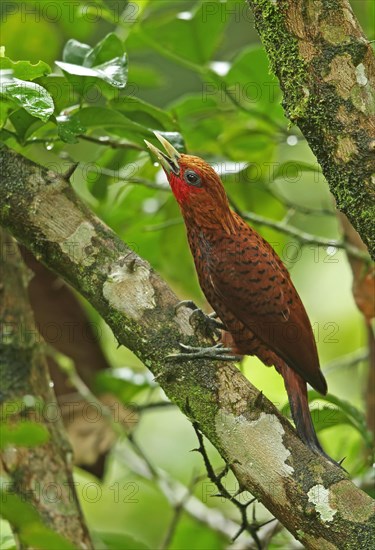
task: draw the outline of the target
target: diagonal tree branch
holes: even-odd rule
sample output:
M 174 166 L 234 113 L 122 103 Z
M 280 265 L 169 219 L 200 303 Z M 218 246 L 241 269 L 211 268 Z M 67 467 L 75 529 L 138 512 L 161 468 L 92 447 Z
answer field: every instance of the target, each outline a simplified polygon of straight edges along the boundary
M 301 0 L 247 0 L 254 13 L 256 27 L 267 52 L 272 68 L 279 80 L 284 95 L 283 104 L 287 117 L 300 128 L 321 166 L 339 209 L 346 214 L 368 247 L 371 255 L 375 260 L 375 234 L 374 230 L 375 206 L 375 59 L 372 49 L 352 11 L 348 0 L 306 2 Z
M 206 339 L 199 333 L 195 334 L 189 322 L 189 311 L 182 307 L 175 313 L 177 298 L 151 267 L 124 243 L 83 204 L 66 181 L 59 175 L 28 160 L 4 147 L 0 152 L 3 180 L 0 189 L 0 223 L 5 227 L 51 269 L 57 272 L 90 301 L 111 327 L 119 342 L 132 350 L 157 377 L 166 394 L 194 421 L 215 446 L 234 472 L 241 488 L 252 493 L 308 548 L 375 547 L 373 500 L 349 481 L 343 471 L 314 454 L 302 443 L 289 423 L 266 398 L 253 387 L 233 365 L 202 360 L 170 365 L 164 359 L 168 354 L 177 350 L 179 341 L 193 345 L 205 343 Z

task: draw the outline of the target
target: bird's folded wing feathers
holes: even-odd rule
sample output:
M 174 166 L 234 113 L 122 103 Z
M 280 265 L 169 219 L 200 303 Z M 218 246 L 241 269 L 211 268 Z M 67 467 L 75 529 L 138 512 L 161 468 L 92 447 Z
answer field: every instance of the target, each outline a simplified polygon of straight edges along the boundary
M 239 244 L 229 239 L 225 246 L 225 254 L 217 255 L 209 261 L 209 276 L 213 291 L 219 300 L 272 351 L 273 351 L 315 388 L 322 393 L 326 393 L 326 384 L 320 369 L 316 346 L 309 319 L 300 298 L 291 281 L 287 270 L 268 243 L 262 240 L 242 246 L 239 252 L 234 253 Z

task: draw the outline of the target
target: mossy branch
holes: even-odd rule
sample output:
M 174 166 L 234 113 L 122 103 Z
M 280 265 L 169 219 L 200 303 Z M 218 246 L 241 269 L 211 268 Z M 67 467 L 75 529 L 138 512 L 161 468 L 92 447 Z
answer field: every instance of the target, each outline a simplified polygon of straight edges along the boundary
M 371 45 L 365 36 L 347 0 L 325 0 L 313 2 L 302 0 L 247 0 L 254 13 L 256 27 L 267 52 L 273 72 L 278 76 L 283 94 L 283 104 L 287 117 L 300 128 L 321 166 L 339 210 L 345 213 L 368 247 L 371 255 L 375 260 L 375 146 L 375 60 Z
M 83 548 L 90 550 L 93 546 L 75 491 L 72 472 L 72 453 L 59 415 L 54 416 L 59 406 L 51 388 L 47 363 L 43 353 L 43 344 L 36 328 L 27 295 L 27 285 L 31 274 L 23 263 L 17 244 L 5 231 L 0 228 L 0 324 L 1 330 L 0 347 L 1 415 L 6 428 L 12 429 L 21 428 L 25 421 L 35 421 L 46 435 L 45 442 L 40 445 L 5 447 L 0 456 L 1 467 L 10 479 L 3 485 L 8 485 L 10 491 L 2 493 L 3 515 L 7 518 L 6 508 L 14 493 L 19 497 L 21 503 L 26 500 L 35 507 L 46 529 L 43 533 L 35 522 L 31 527 L 30 513 L 20 525 L 13 525 L 20 549 L 32 548 L 37 541 L 33 534 L 32 529 L 42 537 L 56 534 L 56 538 L 48 540 L 52 544 L 59 544 L 64 548 Z M 48 418 L 48 411 L 53 411 L 53 420 Z
M 292 426 L 265 397 L 247 381 L 237 368 L 230 364 L 201 360 L 168 364 L 165 360 L 166 355 L 177 351 L 179 342 L 194 345 L 204 344 L 208 339 L 194 331 L 189 322 L 190 311 L 184 307 L 174 310 L 178 299 L 152 268 L 123 242 L 83 204 L 63 177 L 26 159 L 4 147 L 0 152 L 0 162 L 3 168 L 3 180 L 0 189 L 0 222 L 41 261 L 60 275 L 83 295 L 95 307 L 112 329 L 119 342 L 132 350 L 155 375 L 166 393 L 212 442 L 232 469 L 241 488 L 252 493 L 308 548 L 369 548 L 375 545 L 373 500 L 347 479 L 345 472 L 313 453 L 301 442 Z

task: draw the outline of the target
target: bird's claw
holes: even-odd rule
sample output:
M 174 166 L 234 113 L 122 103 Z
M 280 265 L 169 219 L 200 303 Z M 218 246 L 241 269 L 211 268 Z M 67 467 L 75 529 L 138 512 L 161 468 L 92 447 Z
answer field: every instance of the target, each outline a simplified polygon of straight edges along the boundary
M 221 338 L 221 330 L 226 330 L 224 324 L 217 320 L 217 316 L 216 312 L 207 315 L 199 308 L 196 305 L 192 300 L 185 300 L 178 303 L 175 307 L 175 312 L 177 312 L 180 307 L 186 307 L 192 310 L 189 320 L 189 322 L 195 331 L 198 330 L 206 337 L 212 337 L 213 334 L 217 338 Z
M 214 360 L 233 361 L 239 361 L 243 358 L 241 356 L 233 355 L 231 348 L 224 347 L 223 344 L 220 343 L 210 347 L 195 347 L 187 345 L 180 343 L 180 348 L 184 351 L 181 353 L 171 354 L 166 357 L 167 360 L 188 360 L 202 358 L 206 358 Z
M 191 300 L 182 300 L 176 304 L 174 308 L 176 314 L 181 307 L 185 307 L 192 310 L 196 310 L 199 309 L 195 302 Z

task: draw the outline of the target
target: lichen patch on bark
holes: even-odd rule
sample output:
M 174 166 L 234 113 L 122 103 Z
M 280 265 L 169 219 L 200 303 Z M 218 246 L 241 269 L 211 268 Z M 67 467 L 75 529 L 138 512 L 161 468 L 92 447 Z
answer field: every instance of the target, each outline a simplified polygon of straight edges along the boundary
M 358 152 L 355 142 L 349 137 L 345 137 L 343 138 L 339 138 L 336 153 L 337 157 L 345 162 L 349 162 L 352 156 Z
M 194 330 L 189 321 L 189 319 L 192 311 L 187 308 L 178 308 L 176 311 L 175 318 L 176 322 L 179 327 L 180 331 L 184 334 L 188 335 L 192 335 L 194 334 Z
M 344 99 L 349 99 L 352 89 L 356 82 L 355 73 L 355 68 L 352 62 L 350 55 L 345 53 L 344 55 L 338 55 L 331 61 L 329 74 L 324 77 L 324 80 L 334 84 L 339 95 Z
M 356 67 L 355 71 L 356 73 L 356 77 L 357 83 L 361 86 L 365 86 L 368 82 L 367 75 L 366 77 L 365 71 L 365 67 L 362 62 Z
M 320 517 L 323 522 L 331 522 L 334 518 L 335 514 L 337 513 L 337 509 L 332 508 L 329 499 L 330 493 L 329 489 L 327 489 L 321 484 L 317 484 L 310 488 L 307 494 L 309 502 L 313 504 Z
M 321 28 L 321 33 L 325 40 L 331 44 L 335 45 L 339 44 L 348 40 L 348 38 L 344 28 L 336 25 L 332 25 L 328 23 L 324 23 Z
M 95 261 L 95 248 L 92 247 L 92 239 L 96 234 L 95 229 L 91 223 L 87 221 L 83 221 L 67 239 L 59 243 L 62 251 L 68 255 L 71 260 L 76 263 L 83 264 L 87 266 L 92 265 Z
M 274 499 L 281 505 L 286 503 L 287 495 L 279 477 L 285 478 L 293 474 L 294 470 L 286 461 L 290 456 L 290 452 L 285 446 L 283 442 L 284 429 L 278 418 L 274 415 L 262 412 L 257 420 L 250 421 L 244 416 L 237 416 L 221 411 L 215 418 L 216 432 L 222 446 L 226 451 L 228 461 L 238 464 L 238 468 L 243 472 L 250 471 L 253 480 L 261 485 L 265 483 L 264 475 L 267 471 L 267 483 L 275 489 Z M 231 444 L 228 449 L 228 434 L 230 434 Z
M 128 317 L 137 320 L 141 319 L 145 310 L 156 308 L 155 292 L 150 277 L 150 272 L 148 268 L 140 263 L 135 262 L 131 266 L 127 263 L 121 262 L 113 266 L 112 270 L 103 286 L 103 296 L 108 302 L 110 306 L 122 312 Z

